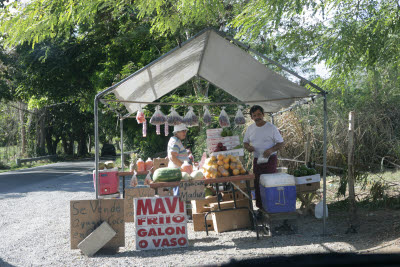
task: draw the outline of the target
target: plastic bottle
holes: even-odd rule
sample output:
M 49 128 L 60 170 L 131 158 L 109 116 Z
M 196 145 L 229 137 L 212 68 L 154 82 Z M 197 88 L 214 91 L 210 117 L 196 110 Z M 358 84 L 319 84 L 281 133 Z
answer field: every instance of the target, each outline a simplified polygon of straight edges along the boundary
M 137 171 L 140 172 L 145 172 L 146 169 L 145 164 L 145 163 L 140 157 L 137 161 Z
M 145 168 L 147 172 L 148 171 L 153 167 L 153 162 L 151 158 L 150 157 L 146 160 L 145 164 Z
M 187 162 L 189 161 L 184 161 L 184 162 L 181 167 L 181 171 L 184 172 L 189 173 L 187 174 L 191 174 L 193 170 L 193 166 L 192 165 Z

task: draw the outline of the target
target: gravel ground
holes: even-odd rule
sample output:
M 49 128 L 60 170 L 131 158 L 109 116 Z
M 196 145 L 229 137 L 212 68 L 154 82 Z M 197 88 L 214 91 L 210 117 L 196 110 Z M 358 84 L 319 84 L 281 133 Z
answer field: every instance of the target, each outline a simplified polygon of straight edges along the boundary
M 119 253 L 113 255 L 97 254 L 91 258 L 82 255 L 79 250 L 70 250 L 69 205 L 70 200 L 92 199 L 94 195 L 91 173 L 87 172 L 82 172 L 77 175 L 67 175 L 32 186 L 25 192 L 16 193 L 0 194 L 0 209 L 2 213 L 0 220 L 0 266 L 178 266 L 215 265 L 226 263 L 233 259 L 243 259 L 284 255 L 337 252 L 378 253 L 385 252 L 400 253 L 400 210 L 364 212 L 359 212 L 361 224 L 357 234 L 344 234 L 347 228 L 346 213 L 333 211 L 329 211 L 329 217 L 327 221 L 327 235 L 322 236 L 322 221 L 318 220 L 311 216 L 300 216 L 297 221 L 297 233 L 268 236 L 261 236 L 257 241 L 255 232 L 249 230 L 235 231 L 218 234 L 211 232 L 208 237 L 204 232 L 194 232 L 192 222 L 188 222 L 189 234 L 189 244 L 187 248 L 144 251 L 135 250 L 134 233 L 134 223 L 126 223 L 126 247 L 120 248 Z

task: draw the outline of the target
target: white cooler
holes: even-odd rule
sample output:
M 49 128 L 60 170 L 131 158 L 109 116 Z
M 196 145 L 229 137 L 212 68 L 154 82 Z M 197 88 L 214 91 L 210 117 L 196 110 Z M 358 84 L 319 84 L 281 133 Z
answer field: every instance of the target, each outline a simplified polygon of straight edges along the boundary
M 293 212 L 296 210 L 296 187 L 295 176 L 284 173 L 274 173 L 272 174 L 262 174 L 260 177 L 260 191 L 263 207 L 266 212 L 270 213 Z

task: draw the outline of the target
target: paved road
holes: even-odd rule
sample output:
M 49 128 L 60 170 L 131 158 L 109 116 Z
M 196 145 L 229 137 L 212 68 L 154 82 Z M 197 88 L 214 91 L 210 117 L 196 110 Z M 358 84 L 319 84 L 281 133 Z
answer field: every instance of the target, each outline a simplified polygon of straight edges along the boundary
M 29 186 L 40 183 L 45 181 L 55 179 L 64 176 L 76 174 L 81 173 L 89 174 L 93 171 L 94 161 L 92 160 L 85 160 L 83 161 L 65 162 L 61 162 L 32 168 L 8 172 L 0 173 L 0 193 L 4 193 L 17 192 L 24 191 L 24 188 L 29 188 Z

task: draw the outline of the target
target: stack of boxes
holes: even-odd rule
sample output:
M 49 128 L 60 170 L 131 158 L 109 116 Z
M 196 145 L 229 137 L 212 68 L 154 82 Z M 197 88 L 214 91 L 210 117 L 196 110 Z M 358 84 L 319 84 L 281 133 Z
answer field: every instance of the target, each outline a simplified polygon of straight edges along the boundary
M 251 223 L 248 209 L 226 210 L 223 209 L 227 209 L 234 208 L 233 194 L 230 192 L 221 192 L 222 200 L 220 203 L 220 208 L 225 211 L 213 212 L 219 210 L 217 196 L 213 196 L 206 199 L 196 200 L 192 200 L 192 215 L 194 231 L 205 231 L 205 217 L 206 213 L 211 211 L 207 217 L 207 226 L 209 231 L 213 230 L 218 233 L 249 227 Z M 241 192 L 235 192 L 236 202 L 236 207 L 249 207 L 249 201 Z

